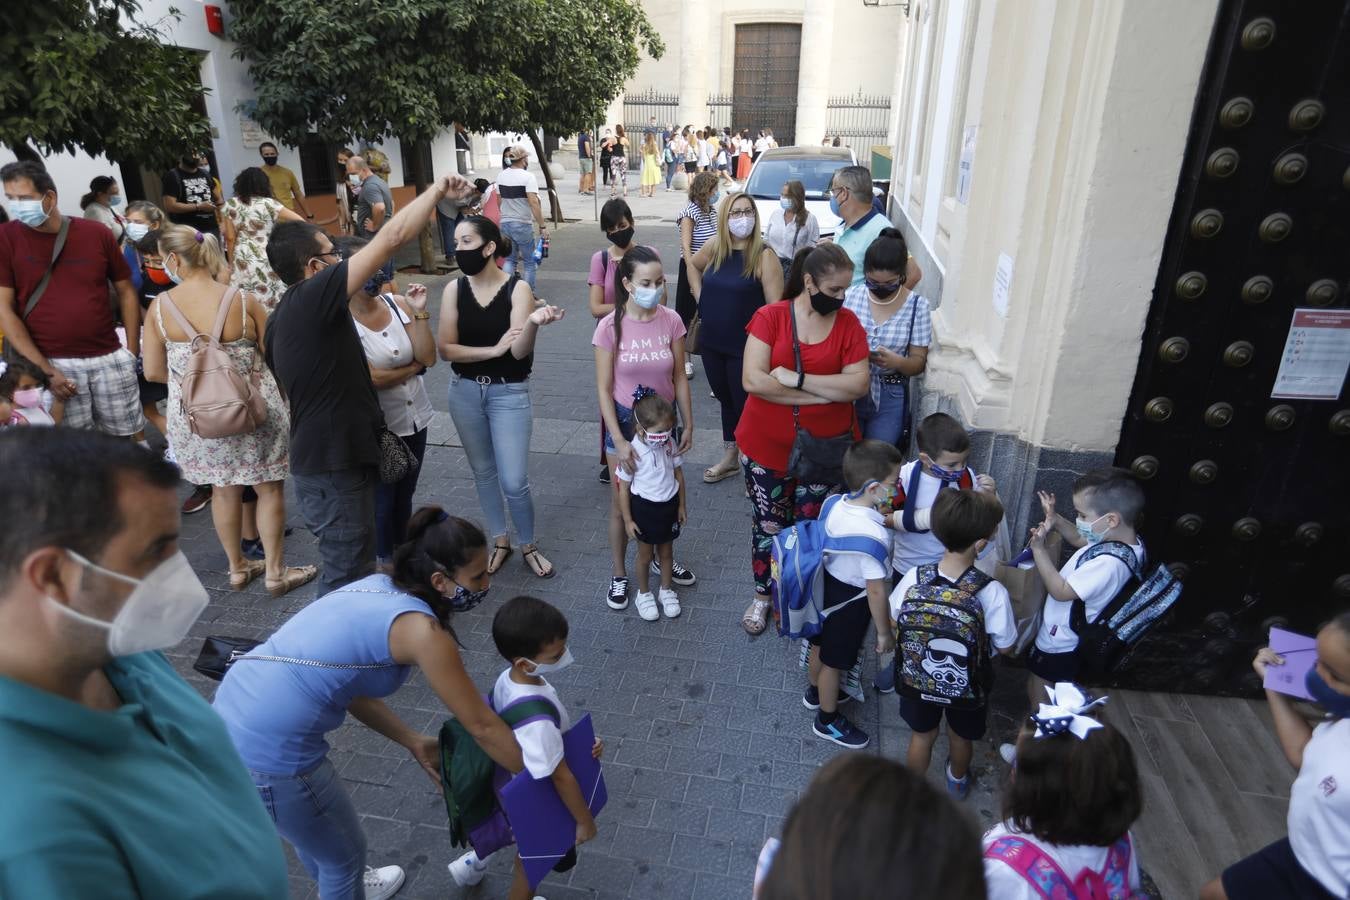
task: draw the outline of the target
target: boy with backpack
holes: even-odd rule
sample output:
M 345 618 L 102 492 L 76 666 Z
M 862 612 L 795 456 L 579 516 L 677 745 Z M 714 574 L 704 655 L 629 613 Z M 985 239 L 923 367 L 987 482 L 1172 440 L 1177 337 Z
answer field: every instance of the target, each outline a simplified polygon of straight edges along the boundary
M 860 749 L 868 745 L 869 736 L 838 712 L 840 681 L 856 662 L 870 621 L 877 627 L 877 653 L 886 653 L 893 647 L 886 598 L 889 542 L 881 509 L 889 509 L 894 498 L 896 481 L 903 457 L 893 445 L 877 440 L 862 440 L 850 446 L 843 459 L 843 476 L 850 494 L 831 496 L 823 506 L 819 518 L 824 531 L 823 574 L 819 633 L 805 635 L 810 643 L 809 682 L 802 703 L 816 713 L 812 730 L 816 736 L 849 749 Z
M 556 691 L 543 676 L 564 669 L 574 661 L 567 645 L 568 621 L 558 609 L 545 601 L 521 595 L 504 603 L 493 618 L 492 633 L 497 650 L 511 665 L 499 675 L 492 692 L 490 705 L 510 723 L 514 717 L 506 715 L 511 707 L 527 703 L 540 705 L 543 715 L 531 715 L 512 725 L 525 768 L 534 779 L 550 779 L 571 816 L 576 820 L 576 845 L 589 841 L 597 834 L 597 827 L 577 780 L 564 759 L 563 733 L 571 727 L 571 719 Z M 486 863 L 472 850 L 449 865 L 453 880 L 462 887 L 478 884 L 486 874 Z M 529 900 L 533 896 L 520 859 L 517 854 L 514 879 L 508 895 L 509 900 Z M 575 846 L 555 867 L 555 871 L 566 871 L 576 865 Z M 603 742 L 597 737 L 592 753 L 598 760 L 603 752 Z
M 939 493 L 947 488 L 995 492 L 995 480 L 990 475 L 976 475 L 967 463 L 970 452 L 970 436 L 956 419 L 944 413 L 934 413 L 921 420 L 915 435 L 920 457 L 901 468 L 895 510 L 888 523 L 894 528 L 892 565 L 897 581 L 917 566 L 938 563 L 946 549 L 930 528 L 931 508 Z M 885 666 L 878 669 L 873 685 L 882 693 L 892 693 L 895 688 L 893 666 Z
M 910 570 L 891 594 L 890 605 L 896 629 L 896 681 L 900 694 L 900 715 L 913 731 L 905 762 L 913 771 L 926 775 L 942 718 L 947 720 L 950 757 L 945 767 L 947 790 L 960 800 L 968 796 L 973 743 L 985 734 L 988 700 L 993 678 L 990 644 L 1000 653 L 1010 655 L 1018 633 L 1007 589 L 974 567 L 975 559 L 993 539 L 1004 510 L 996 494 L 988 491 L 944 491 L 940 491 L 931 508 L 931 529 L 945 549 L 940 561 Z

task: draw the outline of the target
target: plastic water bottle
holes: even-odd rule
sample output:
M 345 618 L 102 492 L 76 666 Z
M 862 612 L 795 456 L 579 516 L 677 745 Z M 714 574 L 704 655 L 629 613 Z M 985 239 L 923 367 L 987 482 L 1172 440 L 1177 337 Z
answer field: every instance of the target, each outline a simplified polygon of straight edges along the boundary
M 541 236 L 536 242 L 533 253 L 533 258 L 537 265 L 544 257 L 544 240 Z

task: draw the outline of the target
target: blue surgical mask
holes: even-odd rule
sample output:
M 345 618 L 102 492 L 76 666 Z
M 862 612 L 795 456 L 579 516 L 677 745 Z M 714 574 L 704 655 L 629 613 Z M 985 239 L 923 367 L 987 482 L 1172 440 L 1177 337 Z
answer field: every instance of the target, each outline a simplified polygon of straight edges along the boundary
M 182 279 L 178 272 L 170 268 L 167 257 L 163 261 L 163 267 L 166 274 L 175 285 L 181 283 Z
M 115 208 L 121 207 L 125 201 L 121 194 L 114 195 L 109 198 L 109 203 L 110 207 Z
M 533 676 L 537 676 L 554 673 L 562 670 L 571 665 L 574 660 L 569 647 L 565 648 L 563 655 L 556 662 L 550 663 L 537 663 L 527 658 L 525 661 L 530 663 L 534 668 L 529 674 Z
M 1335 690 L 1319 675 L 1315 667 L 1308 670 L 1305 676 L 1305 687 L 1312 698 L 1334 716 L 1338 718 L 1350 718 L 1350 695 L 1345 695 Z
M 662 294 L 662 288 L 653 286 L 654 287 L 636 287 L 631 294 L 632 299 L 643 309 L 651 309 L 659 304 Z
M 1097 544 L 1103 539 L 1105 532 L 1099 534 L 1094 531 L 1095 524 L 1105 518 L 1106 513 L 1091 522 L 1089 522 L 1082 518 L 1076 518 L 1075 525 L 1079 535 L 1090 545 Z
M 780 199 L 780 205 L 782 209 L 787 210 L 792 208 L 793 204 L 792 200 L 790 198 L 782 197 Z
M 360 186 L 362 182 L 360 176 L 357 174 L 349 174 L 348 179 L 351 184 L 355 186 Z
M 715 192 L 709 199 L 709 206 L 715 208 L 720 200 L 720 192 Z
M 832 192 L 831 193 L 829 204 L 830 211 L 837 217 L 842 218 L 838 197 L 836 193 Z
M 11 217 L 32 228 L 37 228 L 44 224 L 49 217 L 49 213 L 43 209 L 43 203 L 42 199 L 32 200 L 21 199 L 8 201 L 8 208 Z
M 147 235 L 150 229 L 147 224 L 134 222 L 129 222 L 125 227 L 126 233 L 129 239 L 133 242 L 138 242 Z

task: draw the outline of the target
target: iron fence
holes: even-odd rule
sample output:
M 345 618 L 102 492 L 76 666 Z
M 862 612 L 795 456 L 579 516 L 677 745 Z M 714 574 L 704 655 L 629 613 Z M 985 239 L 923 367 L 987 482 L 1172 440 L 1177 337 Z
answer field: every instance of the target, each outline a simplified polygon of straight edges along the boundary
M 830 139 L 838 138 L 842 145 L 850 147 L 862 159 L 869 158 L 871 146 L 888 142 L 891 117 L 891 97 L 887 95 L 866 95 L 860 90 L 857 94 L 829 98 L 827 104 L 827 122 L 826 137 Z
M 676 121 L 679 103 L 679 94 L 662 92 L 650 87 L 646 91 L 624 95 L 623 106 L 623 124 L 629 140 L 629 167 L 640 172 L 641 148 L 645 131 L 649 128 L 649 119 L 654 116 L 657 121 L 658 131 L 664 131 L 667 125 Z
M 719 131 L 725 127 L 731 127 L 733 123 L 733 97 L 728 94 L 717 93 L 709 95 L 707 101 L 707 120 L 697 125 L 701 128 L 710 125 Z

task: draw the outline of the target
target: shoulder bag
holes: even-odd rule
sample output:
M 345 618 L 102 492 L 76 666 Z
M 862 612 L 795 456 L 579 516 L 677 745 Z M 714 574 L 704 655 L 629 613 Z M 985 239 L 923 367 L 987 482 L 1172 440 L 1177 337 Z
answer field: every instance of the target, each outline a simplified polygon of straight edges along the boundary
M 51 259 L 48 266 L 39 282 L 27 299 L 21 314 L 21 319 L 25 322 L 47 289 L 56 263 L 63 250 L 69 230 L 70 217 L 63 215 L 61 224 L 54 243 Z M 12 362 L 22 356 L 9 340 L 4 340 L 1 356 L 6 363 Z
M 851 402 L 849 406 L 853 419 L 846 433 L 830 437 L 816 437 L 800 425 L 799 406 L 792 406 L 795 435 L 788 462 L 788 473 L 803 483 L 837 486 L 843 483 L 842 465 L 844 454 L 854 442 L 853 424 L 856 420 L 856 410 Z M 796 372 L 804 372 L 801 347 L 795 320 L 795 306 L 788 300 L 788 310 L 791 326 Z

